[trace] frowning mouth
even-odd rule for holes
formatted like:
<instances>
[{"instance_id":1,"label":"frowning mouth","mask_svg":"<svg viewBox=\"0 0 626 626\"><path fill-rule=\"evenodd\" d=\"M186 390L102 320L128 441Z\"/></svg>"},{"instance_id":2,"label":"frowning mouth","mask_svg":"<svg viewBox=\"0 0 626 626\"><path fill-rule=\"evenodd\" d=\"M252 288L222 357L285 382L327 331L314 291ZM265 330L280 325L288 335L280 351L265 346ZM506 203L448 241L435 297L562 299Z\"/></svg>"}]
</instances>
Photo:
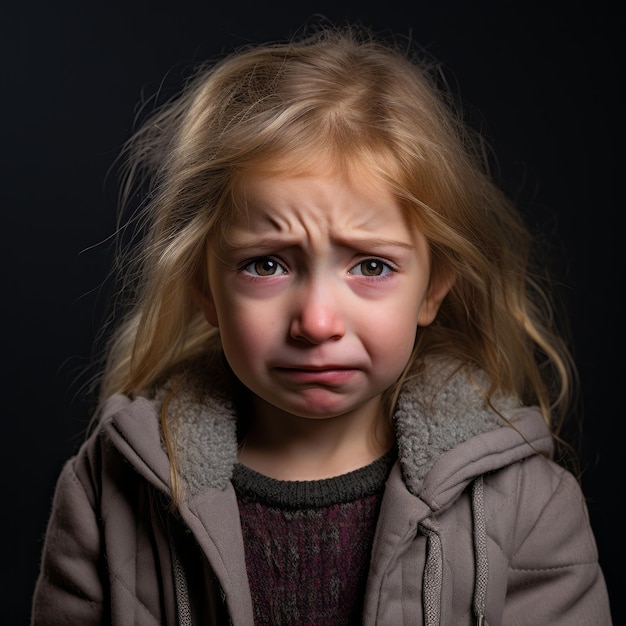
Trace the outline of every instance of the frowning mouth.
<instances>
[{"instance_id":1,"label":"frowning mouth","mask_svg":"<svg viewBox=\"0 0 626 626\"><path fill-rule=\"evenodd\" d=\"M325 365L323 366L283 367L275 367L275 371L280 375L294 382L314 384L323 384L330 385L343 383L347 381L355 375L357 371L355 368L333 365Z\"/></svg>"}]
</instances>

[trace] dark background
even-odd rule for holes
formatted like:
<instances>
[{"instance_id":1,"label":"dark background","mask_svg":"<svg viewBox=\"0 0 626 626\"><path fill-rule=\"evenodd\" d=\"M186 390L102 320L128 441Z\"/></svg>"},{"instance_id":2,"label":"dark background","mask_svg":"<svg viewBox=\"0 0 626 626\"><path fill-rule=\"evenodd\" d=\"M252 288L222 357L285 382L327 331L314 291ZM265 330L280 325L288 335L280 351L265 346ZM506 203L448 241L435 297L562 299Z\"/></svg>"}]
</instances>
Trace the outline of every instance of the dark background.
<instances>
[{"instance_id":1,"label":"dark background","mask_svg":"<svg viewBox=\"0 0 626 626\"><path fill-rule=\"evenodd\" d=\"M499 156L503 184L525 209L530 220L546 230L554 245L572 324L575 351L584 387L583 482L617 624L626 623L621 588L624 555L617 494L624 493L618 404L623 354L620 305L624 265L617 199L617 130L621 130L623 109L618 107L617 13L606 3L497 2L457 0L415 1L400 9L389 2L290 3L279 8L263 1L250 6L234 2L27 2L16 8L1 8L2 82L2 155L3 284L2 434L3 604L3 624L26 624L53 487L63 461L78 447L90 416L91 398L81 395L81 387L110 293L103 285L112 256L108 239L115 227L115 177L106 175L132 127L140 95L175 89L192 64L246 42L280 38L291 33L315 12L337 21L347 18L414 38L445 65L459 93Z\"/></svg>"}]
</instances>

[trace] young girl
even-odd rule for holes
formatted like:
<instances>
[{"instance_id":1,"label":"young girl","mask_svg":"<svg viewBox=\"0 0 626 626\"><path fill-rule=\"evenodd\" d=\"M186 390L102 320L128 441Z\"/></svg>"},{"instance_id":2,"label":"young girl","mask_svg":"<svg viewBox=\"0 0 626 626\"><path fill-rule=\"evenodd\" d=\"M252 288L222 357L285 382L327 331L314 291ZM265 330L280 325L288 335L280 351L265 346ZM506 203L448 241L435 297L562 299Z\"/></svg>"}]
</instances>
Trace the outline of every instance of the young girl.
<instances>
[{"instance_id":1,"label":"young girl","mask_svg":"<svg viewBox=\"0 0 626 626\"><path fill-rule=\"evenodd\" d=\"M348 28L328 28L295 41L247 47L198 72L179 97L158 110L133 137L128 150L128 195L141 191L144 240L125 276L131 307L111 340L94 431L64 468L58 481L33 603L32 624L225 624L242 625L445 624L611 624L609 602L583 495L575 476L552 459L575 379L565 344L556 332L548 297L528 265L530 237L519 215L490 178L480 138L474 137L438 86L436 71L396 46Z\"/></svg>"}]
</instances>

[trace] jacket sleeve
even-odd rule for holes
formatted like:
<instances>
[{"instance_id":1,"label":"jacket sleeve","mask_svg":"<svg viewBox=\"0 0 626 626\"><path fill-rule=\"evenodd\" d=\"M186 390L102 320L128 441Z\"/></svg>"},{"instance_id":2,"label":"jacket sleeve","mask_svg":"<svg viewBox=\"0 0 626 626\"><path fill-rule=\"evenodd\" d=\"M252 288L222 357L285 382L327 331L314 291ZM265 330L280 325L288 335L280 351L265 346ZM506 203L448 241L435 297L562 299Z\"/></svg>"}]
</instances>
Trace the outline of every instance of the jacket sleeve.
<instances>
[{"instance_id":1,"label":"jacket sleeve","mask_svg":"<svg viewBox=\"0 0 626 626\"><path fill-rule=\"evenodd\" d=\"M513 532L503 624L530 624L611 626L612 622L606 585L599 563L597 548L582 491L573 475L542 457L536 457L531 461L521 464L517 480L516 499L516 520L510 520Z\"/></svg>"},{"instance_id":2,"label":"jacket sleeve","mask_svg":"<svg viewBox=\"0 0 626 626\"><path fill-rule=\"evenodd\" d=\"M76 471L77 458L73 458L64 465L56 485L51 512L46 533L39 576L36 583L32 605L31 626L53 626L57 624L79 624L83 626L103 623L104 568L101 554L101 536L97 514L94 509L94 497L89 482L79 480Z\"/></svg>"}]
</instances>

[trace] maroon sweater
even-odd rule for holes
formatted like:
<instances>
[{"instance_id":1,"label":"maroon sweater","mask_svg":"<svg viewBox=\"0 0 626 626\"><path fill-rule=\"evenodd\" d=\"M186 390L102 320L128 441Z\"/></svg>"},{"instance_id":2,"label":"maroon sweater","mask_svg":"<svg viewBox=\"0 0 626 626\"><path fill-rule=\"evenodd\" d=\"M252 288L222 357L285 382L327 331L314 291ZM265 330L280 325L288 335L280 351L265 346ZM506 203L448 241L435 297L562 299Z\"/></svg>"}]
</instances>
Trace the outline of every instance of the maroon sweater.
<instances>
[{"instance_id":1,"label":"maroon sweater","mask_svg":"<svg viewBox=\"0 0 626 626\"><path fill-rule=\"evenodd\" d=\"M233 482L237 495L241 519L248 575L254 608L256 625L340 626L361 624L361 614L374 532L385 482L397 453L393 450L368 466L334 478L312 481L282 481L269 478L240 465L236 465Z\"/></svg>"}]
</instances>

